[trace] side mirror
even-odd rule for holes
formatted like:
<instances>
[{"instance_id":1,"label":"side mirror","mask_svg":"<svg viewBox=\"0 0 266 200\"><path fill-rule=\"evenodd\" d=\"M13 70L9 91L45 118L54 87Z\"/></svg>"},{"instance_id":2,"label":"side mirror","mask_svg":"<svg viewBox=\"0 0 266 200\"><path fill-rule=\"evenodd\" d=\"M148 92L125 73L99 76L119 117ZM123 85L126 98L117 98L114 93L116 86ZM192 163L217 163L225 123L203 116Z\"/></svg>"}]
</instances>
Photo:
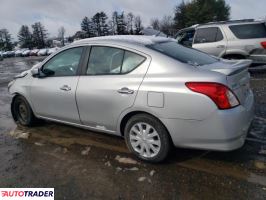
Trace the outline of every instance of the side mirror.
<instances>
[{"instance_id":1,"label":"side mirror","mask_svg":"<svg viewBox=\"0 0 266 200\"><path fill-rule=\"evenodd\" d=\"M31 73L33 77L38 77L40 73L39 72L39 68L36 67L36 68L31 69Z\"/></svg>"}]
</instances>

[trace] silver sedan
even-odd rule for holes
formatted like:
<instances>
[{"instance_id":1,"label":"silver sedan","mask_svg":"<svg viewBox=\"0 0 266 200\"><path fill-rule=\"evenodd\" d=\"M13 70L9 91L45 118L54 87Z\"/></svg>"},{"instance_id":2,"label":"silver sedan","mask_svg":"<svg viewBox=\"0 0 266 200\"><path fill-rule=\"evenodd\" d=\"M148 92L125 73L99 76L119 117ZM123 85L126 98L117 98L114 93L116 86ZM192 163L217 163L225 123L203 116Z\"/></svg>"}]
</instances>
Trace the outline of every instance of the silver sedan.
<instances>
[{"instance_id":1,"label":"silver sedan","mask_svg":"<svg viewBox=\"0 0 266 200\"><path fill-rule=\"evenodd\" d=\"M226 151L237 149L243 145L253 117L254 109L254 98L249 84L250 76L247 69L252 62L248 60L232 61L217 59L199 51L178 45L175 41L167 38L143 36L108 36L81 40L59 50L31 69L20 74L9 84L9 91L13 96L11 108L14 120L18 123L27 126L32 126L37 120L44 119L124 137L128 148L140 159L152 162L160 162L166 158L172 145L179 147Z\"/></svg>"}]
</instances>

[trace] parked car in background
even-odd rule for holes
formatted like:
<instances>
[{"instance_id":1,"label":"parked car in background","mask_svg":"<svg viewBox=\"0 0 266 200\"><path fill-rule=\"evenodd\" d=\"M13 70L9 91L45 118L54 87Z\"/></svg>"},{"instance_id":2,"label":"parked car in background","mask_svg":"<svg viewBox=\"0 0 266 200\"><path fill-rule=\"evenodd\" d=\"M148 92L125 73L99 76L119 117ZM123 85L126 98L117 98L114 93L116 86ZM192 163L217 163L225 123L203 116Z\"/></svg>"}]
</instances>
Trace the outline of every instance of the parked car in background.
<instances>
[{"instance_id":1,"label":"parked car in background","mask_svg":"<svg viewBox=\"0 0 266 200\"><path fill-rule=\"evenodd\" d=\"M34 49L30 51L30 56L37 56L37 55L39 51L39 49Z\"/></svg>"},{"instance_id":2,"label":"parked car in background","mask_svg":"<svg viewBox=\"0 0 266 200\"><path fill-rule=\"evenodd\" d=\"M22 52L22 56L25 57L29 56L30 54L30 50L25 50Z\"/></svg>"},{"instance_id":3,"label":"parked car in background","mask_svg":"<svg viewBox=\"0 0 266 200\"><path fill-rule=\"evenodd\" d=\"M15 56L18 57L23 56L23 52L26 51L30 50L27 48L22 48L24 49L19 49L15 51Z\"/></svg>"},{"instance_id":4,"label":"parked car in background","mask_svg":"<svg viewBox=\"0 0 266 200\"><path fill-rule=\"evenodd\" d=\"M172 144L177 147L193 148L224 151L229 151L239 148L243 145L254 114L254 98L249 84L250 76L247 70L252 61L248 60L235 61L221 60L194 49L179 45L174 39L146 36L109 36L81 40L61 49L55 54L49 57L29 70L18 75L15 80L9 83L8 88L13 97L11 109L14 120L18 123L27 126L33 125L37 119L45 119L120 136L124 137L128 147L137 157L146 161L157 162L162 161L167 156Z\"/></svg>"},{"instance_id":5,"label":"parked car in background","mask_svg":"<svg viewBox=\"0 0 266 200\"><path fill-rule=\"evenodd\" d=\"M253 63L260 64L266 64L266 30L265 21L243 20L231 20L233 21L217 22L213 22L205 24L197 25L181 30L177 34L176 38L181 45L189 46L207 53L221 58L232 59L252 59Z\"/></svg>"},{"instance_id":6,"label":"parked car in background","mask_svg":"<svg viewBox=\"0 0 266 200\"><path fill-rule=\"evenodd\" d=\"M48 51L48 49L44 48L45 49L40 49L37 54L39 56L46 56Z\"/></svg>"},{"instance_id":7,"label":"parked car in background","mask_svg":"<svg viewBox=\"0 0 266 200\"><path fill-rule=\"evenodd\" d=\"M55 48L49 48L47 52L47 55L50 55L54 53L60 49L57 47L53 47Z\"/></svg>"},{"instance_id":8,"label":"parked car in background","mask_svg":"<svg viewBox=\"0 0 266 200\"><path fill-rule=\"evenodd\" d=\"M15 55L15 51L7 51L6 54L7 57L14 57Z\"/></svg>"},{"instance_id":9,"label":"parked car in background","mask_svg":"<svg viewBox=\"0 0 266 200\"><path fill-rule=\"evenodd\" d=\"M3 54L2 56L3 52L1 50L0 52L0 61L4 60L3 59Z\"/></svg>"}]
</instances>

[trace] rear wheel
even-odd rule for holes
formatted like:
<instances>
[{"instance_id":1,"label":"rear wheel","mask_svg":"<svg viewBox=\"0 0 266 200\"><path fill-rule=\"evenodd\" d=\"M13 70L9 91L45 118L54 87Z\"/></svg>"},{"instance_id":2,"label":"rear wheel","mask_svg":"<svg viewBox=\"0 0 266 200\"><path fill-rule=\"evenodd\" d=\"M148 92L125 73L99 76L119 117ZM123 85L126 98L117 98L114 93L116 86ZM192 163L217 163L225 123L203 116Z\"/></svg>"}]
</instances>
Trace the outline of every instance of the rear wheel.
<instances>
[{"instance_id":1,"label":"rear wheel","mask_svg":"<svg viewBox=\"0 0 266 200\"><path fill-rule=\"evenodd\" d=\"M15 97L14 98L11 107L12 115L15 122L21 125L26 126L31 126L37 123L37 119L34 115L32 110L29 104L25 98L21 96L17 96Z\"/></svg>"},{"instance_id":2,"label":"rear wheel","mask_svg":"<svg viewBox=\"0 0 266 200\"><path fill-rule=\"evenodd\" d=\"M139 158L145 161L154 162L159 162L164 160L167 156L169 152L171 145L170 138L166 129L160 121L154 117L146 114L139 114L132 117L127 123L125 129L125 137L126 143L130 151L136 155Z\"/></svg>"}]
</instances>

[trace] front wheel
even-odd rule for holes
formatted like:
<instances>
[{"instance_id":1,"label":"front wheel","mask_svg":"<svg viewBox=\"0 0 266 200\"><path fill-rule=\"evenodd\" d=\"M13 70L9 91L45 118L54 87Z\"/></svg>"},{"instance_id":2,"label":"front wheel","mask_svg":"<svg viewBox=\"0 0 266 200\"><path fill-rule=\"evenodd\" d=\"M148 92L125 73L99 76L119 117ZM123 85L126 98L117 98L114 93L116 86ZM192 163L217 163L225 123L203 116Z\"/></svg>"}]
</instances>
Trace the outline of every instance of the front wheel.
<instances>
[{"instance_id":1,"label":"front wheel","mask_svg":"<svg viewBox=\"0 0 266 200\"><path fill-rule=\"evenodd\" d=\"M154 163L163 161L167 156L169 152L171 145L170 138L168 133L166 129L160 121L156 118L146 114L139 114L132 117L127 123L125 129L125 137L126 143L130 151L136 155L139 158L145 161L154 162Z\"/></svg>"},{"instance_id":2,"label":"front wheel","mask_svg":"<svg viewBox=\"0 0 266 200\"><path fill-rule=\"evenodd\" d=\"M29 104L25 98L21 96L15 96L12 102L11 109L12 115L15 122L21 125L26 126L30 126L34 125L37 121L37 119L34 115L32 110Z\"/></svg>"}]
</instances>

